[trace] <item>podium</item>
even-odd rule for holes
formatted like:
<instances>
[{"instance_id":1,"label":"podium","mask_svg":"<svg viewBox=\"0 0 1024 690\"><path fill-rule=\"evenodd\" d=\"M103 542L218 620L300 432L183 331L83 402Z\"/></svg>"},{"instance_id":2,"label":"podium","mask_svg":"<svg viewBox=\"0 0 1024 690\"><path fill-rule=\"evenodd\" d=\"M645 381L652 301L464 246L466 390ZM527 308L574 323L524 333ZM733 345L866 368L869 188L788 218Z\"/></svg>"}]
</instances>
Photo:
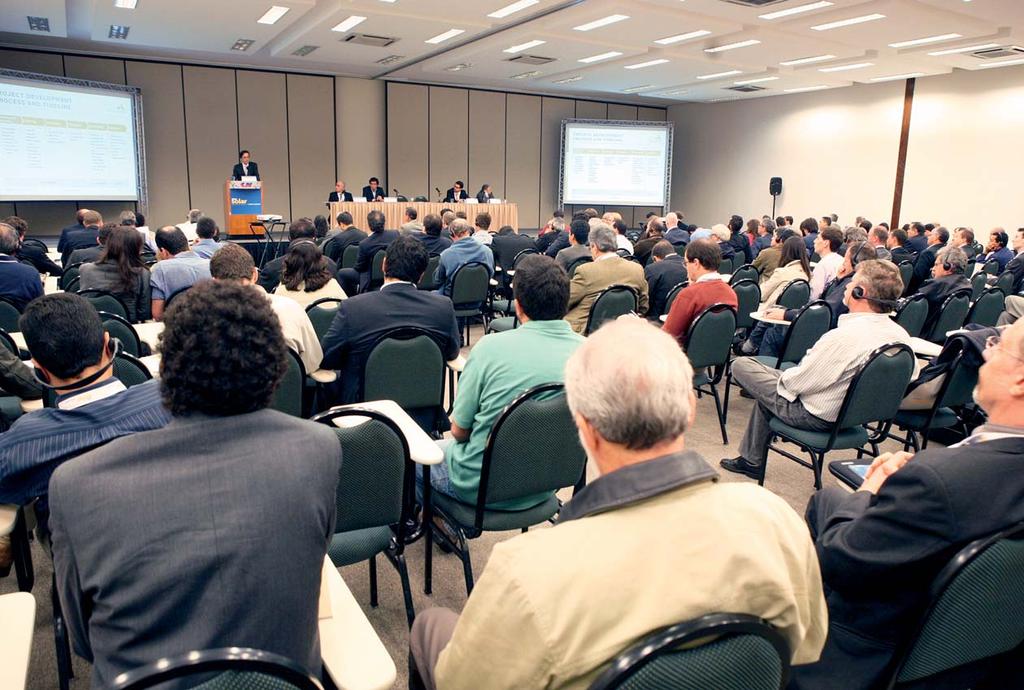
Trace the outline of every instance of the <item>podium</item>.
<instances>
[{"instance_id":1,"label":"podium","mask_svg":"<svg viewBox=\"0 0 1024 690\"><path fill-rule=\"evenodd\" d=\"M244 182L229 179L225 184L224 206L225 228L228 237L245 237L262 236L266 233L262 226L251 227L250 224L258 222L257 216L263 213L262 196L262 181Z\"/></svg>"}]
</instances>

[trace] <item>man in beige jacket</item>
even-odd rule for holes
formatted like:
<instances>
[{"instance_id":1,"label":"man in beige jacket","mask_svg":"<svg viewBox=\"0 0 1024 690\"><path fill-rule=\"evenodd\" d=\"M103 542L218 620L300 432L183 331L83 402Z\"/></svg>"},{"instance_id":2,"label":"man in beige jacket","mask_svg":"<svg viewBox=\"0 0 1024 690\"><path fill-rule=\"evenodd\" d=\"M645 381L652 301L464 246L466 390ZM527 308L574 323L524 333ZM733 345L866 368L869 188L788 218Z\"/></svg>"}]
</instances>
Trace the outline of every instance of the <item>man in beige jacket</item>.
<instances>
[{"instance_id":1,"label":"man in beige jacket","mask_svg":"<svg viewBox=\"0 0 1024 690\"><path fill-rule=\"evenodd\" d=\"M691 366L673 338L641 320L625 317L605 325L585 342L567 362L565 376L568 401L586 452L601 474L563 507L556 527L535 529L496 546L461 615L446 609L430 609L417 616L410 638L412 657L424 685L433 688L586 688L614 656L653 631L714 612L746 613L764 618L787 639L793 664L816 662L826 639L827 615L816 553L804 522L781 498L751 483L719 483L717 472L694 451L687 451L684 435L696 415ZM620 356L625 342L635 354L627 361Z\"/></svg>"},{"instance_id":2,"label":"man in beige jacket","mask_svg":"<svg viewBox=\"0 0 1024 690\"><path fill-rule=\"evenodd\" d=\"M578 267L572 278L570 285L569 311L565 318L576 332L584 333L592 305L603 290L613 285L624 285L634 288L639 295L638 314L645 314L648 308L648 286L641 264L622 258L616 253L617 245L615 231L604 223L598 223L589 231L589 241L593 262Z\"/></svg>"}]
</instances>

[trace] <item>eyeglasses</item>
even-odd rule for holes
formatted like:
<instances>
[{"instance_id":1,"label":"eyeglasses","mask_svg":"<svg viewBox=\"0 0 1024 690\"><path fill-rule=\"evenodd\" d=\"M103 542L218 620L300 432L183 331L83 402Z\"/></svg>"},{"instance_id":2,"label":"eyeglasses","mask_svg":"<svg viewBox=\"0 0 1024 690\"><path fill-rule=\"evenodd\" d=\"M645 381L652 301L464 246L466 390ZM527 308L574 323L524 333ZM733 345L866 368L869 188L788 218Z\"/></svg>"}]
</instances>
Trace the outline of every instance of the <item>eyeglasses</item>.
<instances>
[{"instance_id":1,"label":"eyeglasses","mask_svg":"<svg viewBox=\"0 0 1024 690\"><path fill-rule=\"evenodd\" d=\"M988 336L985 341L985 352L993 351L998 349L1013 358L1024 363L1024 356L1018 355L1008 351L1001 347L1001 334Z\"/></svg>"}]
</instances>

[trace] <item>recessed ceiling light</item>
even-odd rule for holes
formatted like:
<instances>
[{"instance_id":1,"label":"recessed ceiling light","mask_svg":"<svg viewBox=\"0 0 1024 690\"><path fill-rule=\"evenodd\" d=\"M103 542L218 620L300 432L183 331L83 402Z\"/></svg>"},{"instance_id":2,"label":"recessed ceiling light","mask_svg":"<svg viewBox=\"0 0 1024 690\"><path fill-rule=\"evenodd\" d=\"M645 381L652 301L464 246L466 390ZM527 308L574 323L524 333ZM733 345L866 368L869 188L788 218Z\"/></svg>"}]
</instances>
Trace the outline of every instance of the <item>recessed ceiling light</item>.
<instances>
[{"instance_id":1,"label":"recessed ceiling light","mask_svg":"<svg viewBox=\"0 0 1024 690\"><path fill-rule=\"evenodd\" d=\"M949 34L937 35L888 44L892 48L901 48L951 40L962 37L962 35L957 33L947 33Z\"/></svg>"},{"instance_id":2,"label":"recessed ceiling light","mask_svg":"<svg viewBox=\"0 0 1024 690\"><path fill-rule=\"evenodd\" d=\"M863 23L886 18L886 15L875 13L818 25L812 26L811 29L818 31L824 31Z\"/></svg>"},{"instance_id":3,"label":"recessed ceiling light","mask_svg":"<svg viewBox=\"0 0 1024 690\"><path fill-rule=\"evenodd\" d=\"M836 58L836 56L831 54L827 54L825 55L820 55L785 61L778 63L783 66L791 66L814 63L828 60Z\"/></svg>"},{"instance_id":4,"label":"recessed ceiling light","mask_svg":"<svg viewBox=\"0 0 1024 690\"><path fill-rule=\"evenodd\" d=\"M697 30L691 32L667 37L653 41L656 43L662 45L669 45L688 40L705 36L710 35L712 32L708 30Z\"/></svg>"},{"instance_id":5,"label":"recessed ceiling light","mask_svg":"<svg viewBox=\"0 0 1024 690\"><path fill-rule=\"evenodd\" d=\"M735 80L734 85L740 86L744 85L753 84L777 80L781 77L775 76L766 76L768 77L763 77L751 79L736 81Z\"/></svg>"},{"instance_id":6,"label":"recessed ceiling light","mask_svg":"<svg viewBox=\"0 0 1024 690\"><path fill-rule=\"evenodd\" d=\"M977 66L977 69L987 69L1024 64L1024 58L1017 58L999 62L989 63Z\"/></svg>"},{"instance_id":7,"label":"recessed ceiling light","mask_svg":"<svg viewBox=\"0 0 1024 690\"><path fill-rule=\"evenodd\" d=\"M869 81L876 82L880 82L901 80L925 76L924 73L916 72L915 73L899 74L873 78Z\"/></svg>"},{"instance_id":8,"label":"recessed ceiling light","mask_svg":"<svg viewBox=\"0 0 1024 690\"><path fill-rule=\"evenodd\" d=\"M587 64L600 61L611 58L617 57L623 55L623 52L613 51L607 52L584 58L578 60L578 62Z\"/></svg>"},{"instance_id":9,"label":"recessed ceiling light","mask_svg":"<svg viewBox=\"0 0 1024 690\"><path fill-rule=\"evenodd\" d=\"M728 44L711 48L705 49L704 52L709 53L714 53L756 45L761 43L761 41L756 39L750 39L742 41Z\"/></svg>"},{"instance_id":10,"label":"recessed ceiling light","mask_svg":"<svg viewBox=\"0 0 1024 690\"><path fill-rule=\"evenodd\" d=\"M135 9L137 5L138 0L115 0L114 5L116 8L131 9Z\"/></svg>"},{"instance_id":11,"label":"recessed ceiling light","mask_svg":"<svg viewBox=\"0 0 1024 690\"><path fill-rule=\"evenodd\" d=\"M126 40L130 29L130 26L120 25L110 25L108 34L108 38L113 39Z\"/></svg>"},{"instance_id":12,"label":"recessed ceiling light","mask_svg":"<svg viewBox=\"0 0 1024 690\"><path fill-rule=\"evenodd\" d=\"M506 6L487 15L488 17L501 19L528 7L538 4L539 0L520 0L518 1Z\"/></svg>"},{"instance_id":13,"label":"recessed ceiling light","mask_svg":"<svg viewBox=\"0 0 1024 690\"><path fill-rule=\"evenodd\" d=\"M634 70L667 63L670 61L667 59L657 59L625 66L625 70L626 69Z\"/></svg>"},{"instance_id":14,"label":"recessed ceiling light","mask_svg":"<svg viewBox=\"0 0 1024 690\"><path fill-rule=\"evenodd\" d=\"M819 71L826 73L847 71L865 68L874 65L874 63L868 62L856 63L838 66L824 68L820 68Z\"/></svg>"},{"instance_id":15,"label":"recessed ceiling light","mask_svg":"<svg viewBox=\"0 0 1024 690\"><path fill-rule=\"evenodd\" d=\"M542 73L538 71L530 71L511 76L510 78L519 80L520 79L524 79L528 78L535 77Z\"/></svg>"},{"instance_id":16,"label":"recessed ceiling light","mask_svg":"<svg viewBox=\"0 0 1024 690\"><path fill-rule=\"evenodd\" d=\"M626 15L615 14L581 25L574 27L574 30L584 32L622 21L631 18Z\"/></svg>"},{"instance_id":17,"label":"recessed ceiling light","mask_svg":"<svg viewBox=\"0 0 1024 690\"><path fill-rule=\"evenodd\" d=\"M232 50L241 51L246 51L256 42L252 39L238 39L231 47Z\"/></svg>"},{"instance_id":18,"label":"recessed ceiling light","mask_svg":"<svg viewBox=\"0 0 1024 690\"><path fill-rule=\"evenodd\" d=\"M352 15L330 29L336 32L346 32L366 20L365 16Z\"/></svg>"},{"instance_id":19,"label":"recessed ceiling light","mask_svg":"<svg viewBox=\"0 0 1024 690\"><path fill-rule=\"evenodd\" d=\"M735 75L742 74L742 70L730 70L727 71L711 74L697 76L696 78L702 80L731 76Z\"/></svg>"},{"instance_id":20,"label":"recessed ceiling light","mask_svg":"<svg viewBox=\"0 0 1024 690\"><path fill-rule=\"evenodd\" d=\"M822 1L768 13L759 16L759 18L767 20L772 20L801 13L829 7L834 3L824 0Z\"/></svg>"},{"instance_id":21,"label":"recessed ceiling light","mask_svg":"<svg viewBox=\"0 0 1024 690\"><path fill-rule=\"evenodd\" d=\"M580 74L575 76L569 77L553 81L552 83L557 84L563 84L575 82L582 80L583 77Z\"/></svg>"},{"instance_id":22,"label":"recessed ceiling light","mask_svg":"<svg viewBox=\"0 0 1024 690\"><path fill-rule=\"evenodd\" d=\"M941 50L927 53L930 56L941 56L953 54L974 52L976 51L999 47L1000 44L996 43L988 43L982 44Z\"/></svg>"},{"instance_id":23,"label":"recessed ceiling light","mask_svg":"<svg viewBox=\"0 0 1024 690\"><path fill-rule=\"evenodd\" d=\"M463 29L451 29L426 40L425 43L432 44L438 44L448 40L465 32Z\"/></svg>"},{"instance_id":24,"label":"recessed ceiling light","mask_svg":"<svg viewBox=\"0 0 1024 690\"><path fill-rule=\"evenodd\" d=\"M50 32L50 28L48 18L44 17L40 17L28 16L27 18L30 31L43 32Z\"/></svg>"},{"instance_id":25,"label":"recessed ceiling light","mask_svg":"<svg viewBox=\"0 0 1024 690\"><path fill-rule=\"evenodd\" d=\"M525 43L515 45L503 50L504 53L514 54L546 43L544 40L532 40Z\"/></svg>"},{"instance_id":26,"label":"recessed ceiling light","mask_svg":"<svg viewBox=\"0 0 1024 690\"><path fill-rule=\"evenodd\" d=\"M466 69L470 68L474 65L471 63L460 63L444 69L447 71L452 72L457 72Z\"/></svg>"},{"instance_id":27,"label":"recessed ceiling light","mask_svg":"<svg viewBox=\"0 0 1024 690\"><path fill-rule=\"evenodd\" d=\"M801 87L797 88L787 89L784 90L785 93L795 93L815 91L824 90L831 87L827 85L817 85L815 86Z\"/></svg>"},{"instance_id":28,"label":"recessed ceiling light","mask_svg":"<svg viewBox=\"0 0 1024 690\"><path fill-rule=\"evenodd\" d=\"M403 60L405 56L397 55L392 55L382 58L376 61L376 64L386 65Z\"/></svg>"},{"instance_id":29,"label":"recessed ceiling light","mask_svg":"<svg viewBox=\"0 0 1024 690\"><path fill-rule=\"evenodd\" d=\"M394 3L398 0L380 0L381 2Z\"/></svg>"},{"instance_id":30,"label":"recessed ceiling light","mask_svg":"<svg viewBox=\"0 0 1024 690\"><path fill-rule=\"evenodd\" d=\"M622 93L636 93L640 91L648 89L653 88L653 85L644 85L627 88L622 90Z\"/></svg>"},{"instance_id":31,"label":"recessed ceiling light","mask_svg":"<svg viewBox=\"0 0 1024 690\"><path fill-rule=\"evenodd\" d=\"M689 92L689 89L677 89L675 90L667 91L662 93L661 95L668 96L672 96L684 94Z\"/></svg>"},{"instance_id":32,"label":"recessed ceiling light","mask_svg":"<svg viewBox=\"0 0 1024 690\"><path fill-rule=\"evenodd\" d=\"M258 23L271 25L275 23L289 11L290 7L278 6L274 5L259 19L257 21Z\"/></svg>"},{"instance_id":33,"label":"recessed ceiling light","mask_svg":"<svg viewBox=\"0 0 1024 690\"><path fill-rule=\"evenodd\" d=\"M308 56L311 52L315 51L320 46L310 45L305 45L296 50L292 52L292 55L302 57Z\"/></svg>"}]
</instances>

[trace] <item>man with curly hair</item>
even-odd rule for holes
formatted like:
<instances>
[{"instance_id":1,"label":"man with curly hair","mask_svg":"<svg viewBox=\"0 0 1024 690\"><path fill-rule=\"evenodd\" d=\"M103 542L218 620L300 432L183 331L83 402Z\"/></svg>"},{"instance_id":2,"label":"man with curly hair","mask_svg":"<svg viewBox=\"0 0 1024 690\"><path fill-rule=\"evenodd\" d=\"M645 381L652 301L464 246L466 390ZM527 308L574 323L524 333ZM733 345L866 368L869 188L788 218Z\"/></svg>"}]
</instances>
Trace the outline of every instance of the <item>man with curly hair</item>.
<instances>
[{"instance_id":1,"label":"man with curly hair","mask_svg":"<svg viewBox=\"0 0 1024 690\"><path fill-rule=\"evenodd\" d=\"M93 664L92 686L110 687L117 675L163 657L172 657L193 650L234 646L251 647L286 656L316 674L322 666L317 628L320 572L336 519L335 497L341 454L338 438L331 428L267 409L286 370L286 349L280 326L269 301L253 286L210 281L197 284L169 307L160 344L162 399L174 418L166 428L122 438L60 467L51 481L51 521L57 587L76 652Z\"/></svg>"}]
</instances>

